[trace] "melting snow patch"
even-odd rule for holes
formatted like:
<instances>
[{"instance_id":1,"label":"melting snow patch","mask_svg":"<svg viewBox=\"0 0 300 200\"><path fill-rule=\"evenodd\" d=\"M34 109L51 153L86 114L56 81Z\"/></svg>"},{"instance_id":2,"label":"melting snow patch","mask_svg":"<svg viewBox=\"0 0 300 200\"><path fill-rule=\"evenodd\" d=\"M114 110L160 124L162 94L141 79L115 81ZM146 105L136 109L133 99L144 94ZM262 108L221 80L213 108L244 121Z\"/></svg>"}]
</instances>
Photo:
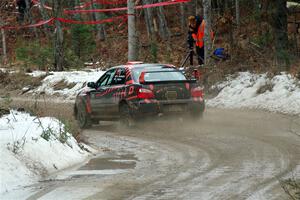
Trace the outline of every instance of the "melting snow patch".
<instances>
[{"instance_id":1,"label":"melting snow patch","mask_svg":"<svg viewBox=\"0 0 300 200\"><path fill-rule=\"evenodd\" d=\"M241 72L236 78L228 77L227 81L218 84L212 87L222 90L215 98L208 100L207 105L212 107L235 108L244 108L261 109L288 114L300 115L300 81L288 74L282 73L272 78L268 78L266 74L254 74L247 72Z\"/></svg>"},{"instance_id":2,"label":"melting snow patch","mask_svg":"<svg viewBox=\"0 0 300 200\"><path fill-rule=\"evenodd\" d=\"M57 119L48 117L38 118L25 113L11 111L9 115L6 115L0 118L0 151L1 155L0 170L1 187L0 188L0 197L15 189L34 183L41 178L41 176L69 167L85 160L90 154L80 147L83 144L78 144L71 134L67 132L64 125Z\"/></svg>"},{"instance_id":3,"label":"melting snow patch","mask_svg":"<svg viewBox=\"0 0 300 200\"><path fill-rule=\"evenodd\" d=\"M42 82L42 85L38 87L38 88L30 92L41 94L39 93L44 93L48 95L52 95L56 94L61 95L69 99L74 99L76 95L83 87L87 82L97 81L104 73L104 71L96 70L91 70L87 71L82 71L60 72L50 72L49 75L44 78ZM34 72L29 74L30 75L34 77L37 77L45 75L45 72L35 71ZM61 82L70 87L54 88L58 85L57 84L61 83Z\"/></svg>"}]
</instances>

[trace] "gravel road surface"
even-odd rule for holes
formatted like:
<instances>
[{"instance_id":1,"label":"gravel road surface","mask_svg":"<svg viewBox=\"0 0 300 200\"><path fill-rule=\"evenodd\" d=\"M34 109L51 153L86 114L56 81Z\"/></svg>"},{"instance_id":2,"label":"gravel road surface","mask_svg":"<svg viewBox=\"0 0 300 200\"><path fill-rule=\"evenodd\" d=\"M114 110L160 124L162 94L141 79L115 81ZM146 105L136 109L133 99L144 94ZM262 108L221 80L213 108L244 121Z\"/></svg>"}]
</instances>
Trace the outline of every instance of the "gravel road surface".
<instances>
[{"instance_id":1,"label":"gravel road surface","mask_svg":"<svg viewBox=\"0 0 300 200\"><path fill-rule=\"evenodd\" d=\"M300 181L300 118L296 117L257 111L241 110L225 110L208 108L202 120L189 122L183 119L149 121L139 125L135 128L130 130L119 129L117 124L104 123L84 131L84 136L91 145L101 150L101 154L97 155L88 162L78 167L64 171L34 186L36 192L28 199L106 199L110 200L121 199L132 199L136 200L151 199L192 199L199 200L220 199L224 200L245 199L253 200L258 199L290 199L282 188L285 184L285 180L291 178ZM291 189L291 194L296 193Z\"/></svg>"}]
</instances>

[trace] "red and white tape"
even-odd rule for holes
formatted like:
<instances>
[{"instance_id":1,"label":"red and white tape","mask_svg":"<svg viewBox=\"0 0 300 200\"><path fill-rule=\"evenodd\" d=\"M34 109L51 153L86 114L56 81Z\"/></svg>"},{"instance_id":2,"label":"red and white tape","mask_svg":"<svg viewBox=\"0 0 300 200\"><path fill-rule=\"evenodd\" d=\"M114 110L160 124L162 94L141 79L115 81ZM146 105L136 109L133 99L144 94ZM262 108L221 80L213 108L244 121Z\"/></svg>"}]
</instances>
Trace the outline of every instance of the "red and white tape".
<instances>
[{"instance_id":1,"label":"red and white tape","mask_svg":"<svg viewBox=\"0 0 300 200\"><path fill-rule=\"evenodd\" d=\"M123 20L127 18L129 16L127 15L122 15L120 16L114 17L101 20L93 21L80 21L67 19L61 18L52 18L48 20L41 21L35 24L26 25L22 26L4 26L0 27L0 29L10 30L13 29L20 29L37 27L48 24L53 24L54 21L57 20L63 23L76 24L80 24L93 25L107 23L113 22L119 20Z\"/></svg>"}]
</instances>

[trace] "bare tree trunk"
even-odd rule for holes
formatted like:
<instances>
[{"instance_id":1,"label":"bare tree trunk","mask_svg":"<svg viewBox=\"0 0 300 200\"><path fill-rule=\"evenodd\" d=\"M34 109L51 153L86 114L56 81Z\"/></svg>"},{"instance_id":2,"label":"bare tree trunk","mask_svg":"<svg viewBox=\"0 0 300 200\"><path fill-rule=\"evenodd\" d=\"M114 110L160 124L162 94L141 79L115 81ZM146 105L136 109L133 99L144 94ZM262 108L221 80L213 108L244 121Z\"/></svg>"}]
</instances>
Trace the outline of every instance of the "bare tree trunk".
<instances>
[{"instance_id":1,"label":"bare tree trunk","mask_svg":"<svg viewBox=\"0 0 300 200\"><path fill-rule=\"evenodd\" d=\"M6 39L5 30L3 29L1 29L2 41L3 58L2 61L4 65L7 63L7 52ZM0 26L3 26L4 25L2 21L2 18L0 18Z\"/></svg>"},{"instance_id":2,"label":"bare tree trunk","mask_svg":"<svg viewBox=\"0 0 300 200\"><path fill-rule=\"evenodd\" d=\"M25 11L25 15L26 15L30 22L31 24L32 22L32 17L30 11L30 6L31 8L30 1L29 0L25 0L26 7Z\"/></svg>"},{"instance_id":3,"label":"bare tree trunk","mask_svg":"<svg viewBox=\"0 0 300 200\"><path fill-rule=\"evenodd\" d=\"M202 9L203 11L202 6L202 0L196 0L196 15L201 15L202 13Z\"/></svg>"},{"instance_id":4,"label":"bare tree trunk","mask_svg":"<svg viewBox=\"0 0 300 200\"><path fill-rule=\"evenodd\" d=\"M163 40L169 41L170 36L170 32L168 27L166 18L165 16L163 7L159 7L158 9L158 13L157 16L158 14L159 24L160 36L161 36ZM162 0L158 0L158 2L162 2Z\"/></svg>"},{"instance_id":5,"label":"bare tree trunk","mask_svg":"<svg viewBox=\"0 0 300 200\"><path fill-rule=\"evenodd\" d=\"M240 13L239 0L235 0L236 14L236 21L238 29L240 29Z\"/></svg>"},{"instance_id":6,"label":"bare tree trunk","mask_svg":"<svg viewBox=\"0 0 300 200\"><path fill-rule=\"evenodd\" d=\"M192 0L188 3L187 4L187 12L188 16L192 15L196 15L196 0Z\"/></svg>"},{"instance_id":7,"label":"bare tree trunk","mask_svg":"<svg viewBox=\"0 0 300 200\"><path fill-rule=\"evenodd\" d=\"M147 34L150 41L150 45L151 59L152 62L157 62L157 46L156 33L154 29L154 27L153 8L148 8L144 10L145 19L147 30ZM146 0L142 2L144 6L145 5L150 4L154 2L151 0Z\"/></svg>"},{"instance_id":8,"label":"bare tree trunk","mask_svg":"<svg viewBox=\"0 0 300 200\"><path fill-rule=\"evenodd\" d=\"M104 41L105 41L106 37L105 28L104 29L104 24L100 24L96 25L97 34L96 38L97 36L97 40ZM94 13L93 11L92 16L95 22L96 21L101 19L101 18L99 13L95 12ZM91 0L92 5L92 9L96 9L96 7L93 3L93 0Z\"/></svg>"},{"instance_id":9,"label":"bare tree trunk","mask_svg":"<svg viewBox=\"0 0 300 200\"><path fill-rule=\"evenodd\" d=\"M30 24L34 24L35 22L32 17L30 9L31 9L31 1L29 0L25 0L26 7L25 11L25 15L29 21ZM36 37L38 38L38 35L36 27L33 27L32 29Z\"/></svg>"},{"instance_id":10,"label":"bare tree trunk","mask_svg":"<svg viewBox=\"0 0 300 200\"><path fill-rule=\"evenodd\" d=\"M44 6L45 4L45 0L41 0L39 1L40 3L39 9L42 16L43 20L45 20L49 19L48 13L46 12Z\"/></svg>"},{"instance_id":11,"label":"bare tree trunk","mask_svg":"<svg viewBox=\"0 0 300 200\"><path fill-rule=\"evenodd\" d=\"M63 71L64 58L64 54L63 43L64 42L62 26L60 21L56 20L55 23L56 27L54 39L54 67L56 71ZM63 9L63 1L61 0L54 0L53 3L53 8L54 16L55 18L59 18L62 17Z\"/></svg>"},{"instance_id":12,"label":"bare tree trunk","mask_svg":"<svg viewBox=\"0 0 300 200\"><path fill-rule=\"evenodd\" d=\"M272 28L273 34L275 38L275 44L276 56L279 63L280 70L284 70L288 69L289 61L288 48L288 44L287 23L287 1L285 0L275 0L270 2L271 4ZM285 64L287 66L282 66Z\"/></svg>"},{"instance_id":13,"label":"bare tree trunk","mask_svg":"<svg viewBox=\"0 0 300 200\"><path fill-rule=\"evenodd\" d=\"M205 64L209 63L209 58L211 54L212 49L212 41L210 35L211 29L212 31L211 20L211 0L203 0L203 9L205 24L206 22L205 29L204 45L205 51Z\"/></svg>"},{"instance_id":14,"label":"bare tree trunk","mask_svg":"<svg viewBox=\"0 0 300 200\"><path fill-rule=\"evenodd\" d=\"M216 5L217 3L217 9L218 7L217 11L218 10L217 12L219 16L220 16L222 12L221 13L222 8L221 10L222 6L220 0L217 0Z\"/></svg>"},{"instance_id":15,"label":"bare tree trunk","mask_svg":"<svg viewBox=\"0 0 300 200\"><path fill-rule=\"evenodd\" d=\"M6 65L7 63L7 53L6 42L6 38L4 29L1 29L2 41L3 55L3 64Z\"/></svg>"},{"instance_id":16,"label":"bare tree trunk","mask_svg":"<svg viewBox=\"0 0 300 200\"><path fill-rule=\"evenodd\" d=\"M148 38L150 38L150 39L154 36L154 32L153 17L153 10L152 8L148 8L144 10L145 18L146 25L147 29ZM144 6L145 5L150 4L153 2L150 0L146 0L142 2Z\"/></svg>"},{"instance_id":17,"label":"bare tree trunk","mask_svg":"<svg viewBox=\"0 0 300 200\"><path fill-rule=\"evenodd\" d=\"M39 10L41 14L43 20L48 20L49 18L49 16L44 7L45 3L45 0L40 0L40 3ZM46 24L44 30L45 34L49 37L51 37L51 34L48 28L50 27Z\"/></svg>"},{"instance_id":18,"label":"bare tree trunk","mask_svg":"<svg viewBox=\"0 0 300 200\"><path fill-rule=\"evenodd\" d=\"M136 30L135 17L135 8L134 10L135 5L135 1L133 0L127 0L128 10L128 61L131 61L138 60L138 38Z\"/></svg>"},{"instance_id":19,"label":"bare tree trunk","mask_svg":"<svg viewBox=\"0 0 300 200\"><path fill-rule=\"evenodd\" d=\"M186 20L186 16L185 5L184 4L180 4L181 18L180 16L181 28L182 31L186 30L187 25L185 24L187 24Z\"/></svg>"}]
</instances>

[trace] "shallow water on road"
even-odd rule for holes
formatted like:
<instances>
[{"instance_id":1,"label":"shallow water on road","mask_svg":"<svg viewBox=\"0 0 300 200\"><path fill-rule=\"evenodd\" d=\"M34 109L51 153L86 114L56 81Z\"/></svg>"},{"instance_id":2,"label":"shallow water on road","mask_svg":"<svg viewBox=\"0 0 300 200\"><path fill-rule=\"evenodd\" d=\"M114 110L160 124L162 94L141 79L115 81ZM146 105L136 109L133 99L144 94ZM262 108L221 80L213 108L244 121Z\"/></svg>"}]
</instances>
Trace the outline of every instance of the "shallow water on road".
<instances>
[{"instance_id":1,"label":"shallow water on road","mask_svg":"<svg viewBox=\"0 0 300 200\"><path fill-rule=\"evenodd\" d=\"M135 168L137 159L134 154L126 154L128 155L123 155L112 157L100 157L91 159L87 164L79 168L79 170L105 170L112 169L110 170L119 169L133 169Z\"/></svg>"}]
</instances>

